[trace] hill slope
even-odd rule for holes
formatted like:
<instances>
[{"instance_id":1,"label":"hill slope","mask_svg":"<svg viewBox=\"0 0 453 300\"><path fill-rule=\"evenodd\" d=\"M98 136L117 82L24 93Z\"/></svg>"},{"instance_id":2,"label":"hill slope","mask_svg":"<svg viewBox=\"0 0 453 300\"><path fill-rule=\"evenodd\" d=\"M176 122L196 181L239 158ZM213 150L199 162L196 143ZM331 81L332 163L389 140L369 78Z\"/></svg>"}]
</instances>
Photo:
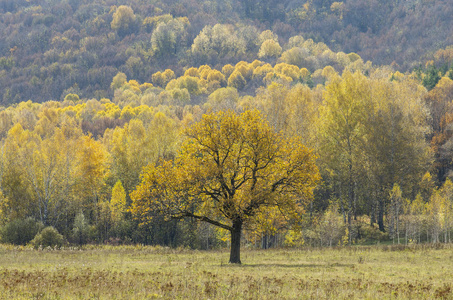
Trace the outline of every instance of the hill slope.
<instances>
[{"instance_id":1,"label":"hill slope","mask_svg":"<svg viewBox=\"0 0 453 300\"><path fill-rule=\"evenodd\" d=\"M261 33L266 30L271 30L283 51L291 48L290 38L297 35L319 42L323 42L334 51L357 52L365 61L370 60L375 64L393 64L396 68L404 71L419 65L424 56L453 43L453 6L446 0L419 1L346 0L340 3L329 0L217 0L201 2L192 0L170 1L155 1L132 0L127 2L114 0L102 1L0 0L0 11L0 103L5 105L31 99L35 101L62 100L67 93L76 93L82 97L95 98L110 97L114 94L109 87L113 77L119 72L124 72L130 78L150 82L152 73L169 68L180 74L189 67L209 64L213 67L245 60L250 62L259 57L260 45L271 36ZM207 35L205 26L213 26L218 23L235 25L224 27ZM215 37L219 42L220 54L212 49ZM207 38L212 40L210 46L202 45ZM276 55L267 59L274 62L281 57ZM119 9L124 3L131 9Z\"/></svg>"}]
</instances>

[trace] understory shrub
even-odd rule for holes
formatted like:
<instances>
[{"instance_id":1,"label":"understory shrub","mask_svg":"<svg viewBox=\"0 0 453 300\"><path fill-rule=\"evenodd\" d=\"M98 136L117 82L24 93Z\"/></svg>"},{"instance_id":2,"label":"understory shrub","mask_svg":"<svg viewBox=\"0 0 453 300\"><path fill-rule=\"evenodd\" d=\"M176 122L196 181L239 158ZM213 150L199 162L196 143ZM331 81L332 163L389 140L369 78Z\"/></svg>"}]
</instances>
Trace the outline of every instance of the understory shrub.
<instances>
[{"instance_id":1,"label":"understory shrub","mask_svg":"<svg viewBox=\"0 0 453 300\"><path fill-rule=\"evenodd\" d=\"M389 237L388 233L387 233L380 231L376 224L373 224L373 225L361 223L358 227L359 237L359 241L362 243L373 242L377 242L377 241L381 242L389 239Z\"/></svg>"},{"instance_id":2,"label":"understory shrub","mask_svg":"<svg viewBox=\"0 0 453 300\"><path fill-rule=\"evenodd\" d=\"M42 223L41 223L30 217L25 219L16 219L11 221L5 225L2 229L1 234L1 238L2 242L17 245L25 245L31 241L43 227Z\"/></svg>"},{"instance_id":3,"label":"understory shrub","mask_svg":"<svg viewBox=\"0 0 453 300\"><path fill-rule=\"evenodd\" d=\"M49 226L45 228L39 233L38 233L30 243L36 249L40 247L50 247L61 248L64 242L64 237L60 234L58 232L54 227L50 226Z\"/></svg>"}]
</instances>

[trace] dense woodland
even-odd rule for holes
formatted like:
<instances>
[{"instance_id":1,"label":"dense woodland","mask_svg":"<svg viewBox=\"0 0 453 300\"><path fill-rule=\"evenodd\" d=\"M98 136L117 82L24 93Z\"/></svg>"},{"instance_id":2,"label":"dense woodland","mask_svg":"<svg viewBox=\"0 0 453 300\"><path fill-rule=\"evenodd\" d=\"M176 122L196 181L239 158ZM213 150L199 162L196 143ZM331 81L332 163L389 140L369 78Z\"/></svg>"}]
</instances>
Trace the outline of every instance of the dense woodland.
<instances>
[{"instance_id":1,"label":"dense woodland","mask_svg":"<svg viewBox=\"0 0 453 300\"><path fill-rule=\"evenodd\" d=\"M425 71L425 61L435 60L435 67L444 68L451 62L442 57L433 56L437 50L453 44L453 8L449 0L384 0L348 0L344 1L322 0L232 0L192 1L131 0L126 3L115 0L76 1L72 0L0 0L0 104L6 105L28 100L39 102L51 100L61 101L69 93L75 93L84 98L113 98L113 92L109 87L112 77L121 72L140 82L152 82L151 74L171 68L179 77L188 68L207 64L218 69L227 64L266 58L267 63L279 60L306 68L311 72L333 63L329 54L320 49L315 53L305 46L290 41L291 37L300 35L306 39L324 43L334 52L357 53L366 61L370 60L377 65L391 65L401 72L421 68ZM264 42L269 39L277 43Z\"/></svg>"},{"instance_id":2,"label":"dense woodland","mask_svg":"<svg viewBox=\"0 0 453 300\"><path fill-rule=\"evenodd\" d=\"M136 194L145 177L144 170L162 165L164 161L177 161L188 130L203 120L203 116L229 111L239 115L258 112L272 130L289 141L297 138L316 155L321 180L304 205L300 220L295 224L272 212L245 225L243 242L259 247L307 245L327 246L392 240L397 243L450 242L453 229L452 139L453 109L453 61L451 5L446 1L262 1L128 1L127 5L114 1L12 1L0 0L0 84L3 97L0 112L0 221L3 242L26 244L44 227L53 226L71 243L135 243L185 246L203 249L227 245L229 237L222 229L191 219L177 220L158 214L147 220L138 212Z\"/></svg>"}]
</instances>

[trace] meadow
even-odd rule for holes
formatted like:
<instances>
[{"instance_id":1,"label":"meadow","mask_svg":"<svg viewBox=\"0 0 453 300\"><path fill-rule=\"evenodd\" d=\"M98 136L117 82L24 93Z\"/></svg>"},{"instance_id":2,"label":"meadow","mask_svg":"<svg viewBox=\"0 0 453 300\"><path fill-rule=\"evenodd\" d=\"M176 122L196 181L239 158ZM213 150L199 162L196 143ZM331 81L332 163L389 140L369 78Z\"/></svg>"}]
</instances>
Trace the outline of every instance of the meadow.
<instances>
[{"instance_id":1,"label":"meadow","mask_svg":"<svg viewBox=\"0 0 453 300\"><path fill-rule=\"evenodd\" d=\"M228 265L229 252L225 250L207 251L140 246L111 246L76 248L57 250L48 249L36 250L24 247L0 246L0 299L7 299L293 299L453 299L452 283L453 273L453 245L433 245L389 246L364 246L333 248L280 249L262 250L244 249L242 253L242 265Z\"/></svg>"}]
</instances>

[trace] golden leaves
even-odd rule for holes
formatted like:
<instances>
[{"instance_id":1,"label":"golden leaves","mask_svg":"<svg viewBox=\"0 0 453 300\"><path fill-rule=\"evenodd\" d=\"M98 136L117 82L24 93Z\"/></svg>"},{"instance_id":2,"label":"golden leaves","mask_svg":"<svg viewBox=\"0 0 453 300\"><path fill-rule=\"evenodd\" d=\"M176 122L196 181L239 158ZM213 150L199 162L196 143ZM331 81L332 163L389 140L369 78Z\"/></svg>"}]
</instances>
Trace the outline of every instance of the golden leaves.
<instances>
[{"instance_id":1,"label":"golden leaves","mask_svg":"<svg viewBox=\"0 0 453 300\"><path fill-rule=\"evenodd\" d=\"M196 215L220 222L239 220L245 221L268 214L270 209L288 217L295 217L300 210L300 206L312 197L312 191L319 179L318 170L315 164L315 156L295 138L287 139L273 130L258 111L254 110L238 115L231 111L223 111L213 114L204 115L201 121L184 130L186 138L174 162L161 161L158 166L149 165L142 174L141 183L132 195L133 205L132 212L138 217L156 213L164 213L176 217Z\"/></svg>"}]
</instances>

